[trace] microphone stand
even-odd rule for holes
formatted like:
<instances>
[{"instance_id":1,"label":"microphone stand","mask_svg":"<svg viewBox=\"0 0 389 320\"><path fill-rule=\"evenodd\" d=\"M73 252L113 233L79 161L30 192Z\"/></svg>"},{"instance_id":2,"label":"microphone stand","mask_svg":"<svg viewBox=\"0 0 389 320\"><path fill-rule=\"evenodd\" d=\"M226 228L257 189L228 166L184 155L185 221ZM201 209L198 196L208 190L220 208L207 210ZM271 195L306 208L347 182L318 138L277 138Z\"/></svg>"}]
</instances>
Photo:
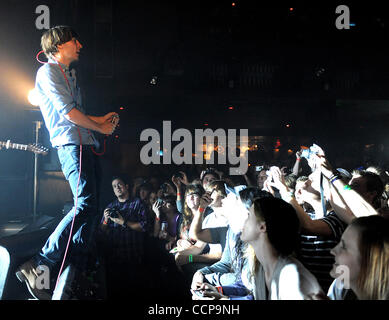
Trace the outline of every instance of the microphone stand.
<instances>
[{"instance_id":1,"label":"microphone stand","mask_svg":"<svg viewBox=\"0 0 389 320\"><path fill-rule=\"evenodd\" d=\"M37 204L38 184L38 153L34 153L34 170L33 189L34 193L33 194L33 222L35 222L37 213ZM35 125L34 131L35 137L35 143L38 144L39 142L39 129L41 128L42 122L40 121L34 121Z\"/></svg>"}]
</instances>

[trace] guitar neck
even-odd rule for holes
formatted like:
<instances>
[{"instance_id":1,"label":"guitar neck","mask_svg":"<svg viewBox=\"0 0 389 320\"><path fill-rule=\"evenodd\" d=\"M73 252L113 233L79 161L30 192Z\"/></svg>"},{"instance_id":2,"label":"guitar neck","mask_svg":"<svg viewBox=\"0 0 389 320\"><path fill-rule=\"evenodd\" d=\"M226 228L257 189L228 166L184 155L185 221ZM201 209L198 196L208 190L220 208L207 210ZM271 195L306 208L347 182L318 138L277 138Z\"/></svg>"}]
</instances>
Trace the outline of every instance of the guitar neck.
<instances>
[{"instance_id":1,"label":"guitar neck","mask_svg":"<svg viewBox=\"0 0 389 320\"><path fill-rule=\"evenodd\" d=\"M11 143L6 142L2 141L0 141L0 143L2 147L14 149L27 151L28 149L28 145L23 144Z\"/></svg>"}]
</instances>

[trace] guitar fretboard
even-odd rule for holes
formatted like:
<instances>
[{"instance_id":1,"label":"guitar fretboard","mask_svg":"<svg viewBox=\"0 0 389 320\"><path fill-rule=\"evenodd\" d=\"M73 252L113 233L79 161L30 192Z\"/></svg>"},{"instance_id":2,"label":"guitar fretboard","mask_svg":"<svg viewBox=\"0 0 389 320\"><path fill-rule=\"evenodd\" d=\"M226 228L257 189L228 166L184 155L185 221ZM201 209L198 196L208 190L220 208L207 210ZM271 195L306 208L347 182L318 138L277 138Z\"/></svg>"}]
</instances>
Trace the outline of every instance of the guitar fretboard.
<instances>
[{"instance_id":1,"label":"guitar fretboard","mask_svg":"<svg viewBox=\"0 0 389 320\"><path fill-rule=\"evenodd\" d=\"M27 151L28 149L28 145L23 144L11 143L8 144L7 142L0 141L0 143L2 147L14 149Z\"/></svg>"}]
</instances>

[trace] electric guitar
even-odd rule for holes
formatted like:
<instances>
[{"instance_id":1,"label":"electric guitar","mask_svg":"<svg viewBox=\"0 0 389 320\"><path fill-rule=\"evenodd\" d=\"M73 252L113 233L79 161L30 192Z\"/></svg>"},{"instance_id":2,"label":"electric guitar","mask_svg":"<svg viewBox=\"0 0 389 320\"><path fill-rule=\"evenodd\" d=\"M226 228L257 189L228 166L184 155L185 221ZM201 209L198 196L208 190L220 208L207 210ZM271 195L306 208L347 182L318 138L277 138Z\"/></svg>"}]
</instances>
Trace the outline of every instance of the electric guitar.
<instances>
[{"instance_id":1,"label":"electric guitar","mask_svg":"<svg viewBox=\"0 0 389 320\"><path fill-rule=\"evenodd\" d=\"M14 149L26 151L30 151L36 154L47 155L49 150L49 149L39 144L29 144L27 145L23 144L11 143L9 139L8 141L4 142L5 141L0 141L0 149L3 147L7 149Z\"/></svg>"}]
</instances>

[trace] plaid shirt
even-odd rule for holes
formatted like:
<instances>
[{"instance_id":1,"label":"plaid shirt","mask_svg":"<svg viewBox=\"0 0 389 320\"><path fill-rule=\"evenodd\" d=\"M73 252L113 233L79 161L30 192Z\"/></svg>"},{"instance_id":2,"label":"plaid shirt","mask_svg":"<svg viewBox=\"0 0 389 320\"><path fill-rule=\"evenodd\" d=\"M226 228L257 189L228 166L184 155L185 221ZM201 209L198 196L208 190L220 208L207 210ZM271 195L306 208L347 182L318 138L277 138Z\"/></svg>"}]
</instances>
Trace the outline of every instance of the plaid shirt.
<instances>
[{"instance_id":1,"label":"plaid shirt","mask_svg":"<svg viewBox=\"0 0 389 320\"><path fill-rule=\"evenodd\" d=\"M136 231L128 227L124 227L109 220L106 233L102 234L105 244L106 253L108 253L110 259L114 259L115 263L118 263L123 261L136 263L140 263L143 256L143 249L145 232ZM119 202L117 199L109 204L106 208L113 208L119 211L120 215L127 221L140 223L143 231L146 231L147 225L147 221L146 210L142 202L139 198L132 198L134 199L129 199L124 202ZM103 215L101 223L105 220Z\"/></svg>"}]
</instances>

